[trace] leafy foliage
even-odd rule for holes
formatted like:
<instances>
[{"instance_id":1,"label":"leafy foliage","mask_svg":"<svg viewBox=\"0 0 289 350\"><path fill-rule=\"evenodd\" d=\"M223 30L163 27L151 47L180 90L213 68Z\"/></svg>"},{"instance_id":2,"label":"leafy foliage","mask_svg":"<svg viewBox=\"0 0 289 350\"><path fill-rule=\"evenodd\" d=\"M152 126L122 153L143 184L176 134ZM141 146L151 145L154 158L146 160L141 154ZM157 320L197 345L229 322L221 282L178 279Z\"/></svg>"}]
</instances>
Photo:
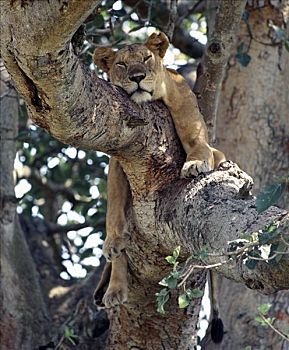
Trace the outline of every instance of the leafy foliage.
<instances>
[{"instance_id":1,"label":"leafy foliage","mask_svg":"<svg viewBox=\"0 0 289 350\"><path fill-rule=\"evenodd\" d=\"M289 178L285 179L281 179L281 181L280 182L269 185L262 189L257 195L256 200L256 204L258 213L260 213L264 211L270 207L278 202L286 192L286 188L288 188Z\"/></svg>"},{"instance_id":2,"label":"leafy foliage","mask_svg":"<svg viewBox=\"0 0 289 350\"><path fill-rule=\"evenodd\" d=\"M67 268L76 265L83 270L82 276L91 269L91 265L87 262L87 258L95 255L100 256L102 251L96 246L101 243L100 239L95 240L96 244L92 248L89 237L105 236L106 187L106 174L105 170L108 164L108 159L106 155L94 152L85 152L63 144L33 125L29 125L25 106L21 105L21 115L18 138L17 184L16 191L20 197L18 212L27 217L37 217L43 220L51 240L53 240L55 253L64 264L59 273L65 271L71 275ZM24 186L26 191L21 190Z\"/></svg>"},{"instance_id":3,"label":"leafy foliage","mask_svg":"<svg viewBox=\"0 0 289 350\"><path fill-rule=\"evenodd\" d=\"M181 293L178 283L179 279L182 277L185 270L183 268L177 269L179 265L178 259L180 252L180 245L173 251L172 255L166 257L165 259L169 264L173 265L173 269L168 276L167 276L160 281L159 284L165 287L160 292L156 293L157 299L157 311L162 314L166 313L164 307L168 301L170 297L171 290L177 289L179 292L178 300L178 304L180 309L186 308L190 303L193 298L201 298L203 295L203 291L198 288L192 289L184 287Z\"/></svg>"},{"instance_id":4,"label":"leafy foliage","mask_svg":"<svg viewBox=\"0 0 289 350\"><path fill-rule=\"evenodd\" d=\"M258 309L260 316L256 316L255 319L261 326L267 327L270 325L272 325L275 319L274 317L265 317L268 313L271 308L272 305L270 304L263 304L259 306Z\"/></svg>"},{"instance_id":5,"label":"leafy foliage","mask_svg":"<svg viewBox=\"0 0 289 350\"><path fill-rule=\"evenodd\" d=\"M234 240L229 242L228 253L232 252L232 256L236 255L235 256L242 259L247 267L250 269L255 269L260 261L266 262L270 265L274 265L277 264L287 251L288 247L288 243L286 241L282 231L278 229L278 223L271 223L263 229L258 231L251 234L243 234L242 238Z\"/></svg>"}]
</instances>

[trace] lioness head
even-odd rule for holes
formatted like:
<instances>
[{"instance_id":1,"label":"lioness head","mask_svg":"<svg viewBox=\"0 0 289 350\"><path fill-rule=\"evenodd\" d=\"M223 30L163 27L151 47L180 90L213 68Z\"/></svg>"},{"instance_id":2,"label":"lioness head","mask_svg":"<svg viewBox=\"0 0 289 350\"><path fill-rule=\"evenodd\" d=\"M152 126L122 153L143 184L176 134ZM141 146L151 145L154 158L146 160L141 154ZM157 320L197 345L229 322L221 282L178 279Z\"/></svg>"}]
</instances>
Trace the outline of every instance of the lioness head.
<instances>
[{"instance_id":1,"label":"lioness head","mask_svg":"<svg viewBox=\"0 0 289 350\"><path fill-rule=\"evenodd\" d=\"M93 58L96 65L104 71L108 73L112 83L124 89L133 101L140 103L161 98L164 87L162 83L164 68L162 62L164 56L169 45L169 41L164 33L154 34L150 36L145 44L133 44L125 47L115 52L110 48L96 48Z\"/></svg>"}]
</instances>

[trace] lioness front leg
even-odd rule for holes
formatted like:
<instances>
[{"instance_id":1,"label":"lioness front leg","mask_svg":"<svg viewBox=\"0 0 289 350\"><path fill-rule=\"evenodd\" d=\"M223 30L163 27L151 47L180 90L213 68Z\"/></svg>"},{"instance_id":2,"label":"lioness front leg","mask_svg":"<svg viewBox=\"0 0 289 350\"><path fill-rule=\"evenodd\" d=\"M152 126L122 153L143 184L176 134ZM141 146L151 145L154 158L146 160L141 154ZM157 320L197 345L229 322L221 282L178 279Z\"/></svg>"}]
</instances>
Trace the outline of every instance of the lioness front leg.
<instances>
[{"instance_id":1,"label":"lioness front leg","mask_svg":"<svg viewBox=\"0 0 289 350\"><path fill-rule=\"evenodd\" d=\"M125 214L127 202L129 194L129 185L125 173L124 173L120 164L113 156L109 162L108 185L108 199L106 221L106 233L107 235L104 243L103 250L104 255L108 261L112 261L113 258L119 256L126 247L126 244L129 238L129 235L127 227L127 222Z\"/></svg>"},{"instance_id":2,"label":"lioness front leg","mask_svg":"<svg viewBox=\"0 0 289 350\"><path fill-rule=\"evenodd\" d=\"M171 83L169 85L171 89L167 89L168 97L163 100L168 107L172 116L176 130L187 156L186 161L183 166L181 172L181 176L185 178L196 176L200 173L205 173L213 170L216 166L214 156L214 149L209 146L208 141L208 132L202 115L199 110L196 97L192 92L183 78L171 70L167 70L167 78ZM216 150L216 152L222 153Z\"/></svg>"},{"instance_id":3,"label":"lioness front leg","mask_svg":"<svg viewBox=\"0 0 289 350\"><path fill-rule=\"evenodd\" d=\"M213 151L209 145L204 141L195 140L192 147L189 150L190 153L187 154L186 162L184 164L181 170L181 177L186 178L190 178L194 176L198 176L198 174L202 173L206 173L214 169L214 156Z\"/></svg>"},{"instance_id":4,"label":"lioness front leg","mask_svg":"<svg viewBox=\"0 0 289 350\"><path fill-rule=\"evenodd\" d=\"M200 173L205 173L217 168L220 164L226 161L225 155L220 151L210 146L206 143L202 143L202 141L195 140L195 146L191 148L191 153L187 155L186 161L183 166L181 172L181 177L186 178L190 178L196 176Z\"/></svg>"}]
</instances>

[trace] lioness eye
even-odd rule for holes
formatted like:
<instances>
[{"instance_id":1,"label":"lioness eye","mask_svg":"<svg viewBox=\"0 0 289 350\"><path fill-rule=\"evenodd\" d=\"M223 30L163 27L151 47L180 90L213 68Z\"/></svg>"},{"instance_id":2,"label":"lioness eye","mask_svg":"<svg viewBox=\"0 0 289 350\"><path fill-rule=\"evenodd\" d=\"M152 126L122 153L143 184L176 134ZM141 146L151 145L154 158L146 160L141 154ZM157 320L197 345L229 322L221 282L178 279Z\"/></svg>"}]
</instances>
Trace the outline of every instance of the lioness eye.
<instances>
[{"instance_id":1,"label":"lioness eye","mask_svg":"<svg viewBox=\"0 0 289 350\"><path fill-rule=\"evenodd\" d=\"M128 66L123 62L117 62L116 64L122 67L126 68Z\"/></svg>"},{"instance_id":2,"label":"lioness eye","mask_svg":"<svg viewBox=\"0 0 289 350\"><path fill-rule=\"evenodd\" d=\"M153 56L149 55L151 56L148 56L144 58L144 62L146 62Z\"/></svg>"}]
</instances>

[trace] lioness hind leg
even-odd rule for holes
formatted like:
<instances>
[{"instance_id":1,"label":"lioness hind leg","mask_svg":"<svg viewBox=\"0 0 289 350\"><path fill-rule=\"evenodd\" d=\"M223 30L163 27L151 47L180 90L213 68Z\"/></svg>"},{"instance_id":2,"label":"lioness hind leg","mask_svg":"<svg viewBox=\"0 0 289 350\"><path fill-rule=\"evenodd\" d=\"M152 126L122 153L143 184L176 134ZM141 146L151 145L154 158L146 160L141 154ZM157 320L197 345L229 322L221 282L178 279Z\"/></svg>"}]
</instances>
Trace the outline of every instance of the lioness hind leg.
<instances>
[{"instance_id":1,"label":"lioness hind leg","mask_svg":"<svg viewBox=\"0 0 289 350\"><path fill-rule=\"evenodd\" d=\"M181 172L181 177L186 178L190 178L194 176L198 176L198 174L208 172L214 169L214 157L213 152L211 148L207 143L203 141L204 142L194 142L194 146L190 148L190 152L187 155L186 161L183 166Z\"/></svg>"},{"instance_id":2,"label":"lioness hind leg","mask_svg":"<svg viewBox=\"0 0 289 350\"><path fill-rule=\"evenodd\" d=\"M107 235L104 243L103 250L104 255L109 262L115 257L119 256L126 247L127 242L129 238L129 235L127 227L127 223L125 214L127 202L129 194L129 185L126 176L117 160L113 156L109 162L108 185L108 200L106 220L106 231Z\"/></svg>"},{"instance_id":3,"label":"lioness hind leg","mask_svg":"<svg viewBox=\"0 0 289 350\"><path fill-rule=\"evenodd\" d=\"M106 308L114 307L127 301L128 293L127 270L127 259L125 253L121 253L118 257L114 258L111 264L112 269L111 270L111 274L109 283L108 288L102 300L102 301Z\"/></svg>"}]
</instances>

